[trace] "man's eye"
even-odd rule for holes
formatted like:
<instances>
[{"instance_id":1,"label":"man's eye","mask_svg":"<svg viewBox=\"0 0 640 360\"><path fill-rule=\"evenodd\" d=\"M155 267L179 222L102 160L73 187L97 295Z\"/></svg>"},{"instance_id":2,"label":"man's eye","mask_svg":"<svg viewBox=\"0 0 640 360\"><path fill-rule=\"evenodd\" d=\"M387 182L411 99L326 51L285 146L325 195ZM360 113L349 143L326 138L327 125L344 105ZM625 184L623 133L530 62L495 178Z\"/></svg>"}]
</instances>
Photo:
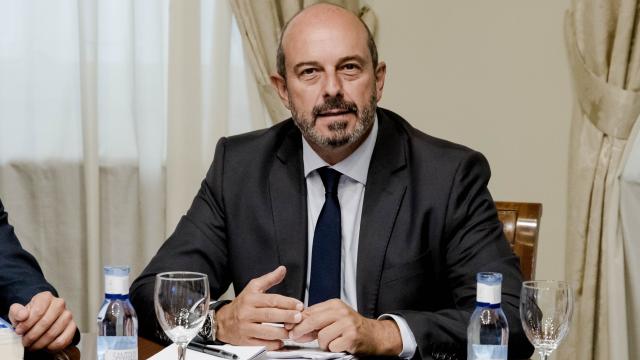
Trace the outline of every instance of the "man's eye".
<instances>
[{"instance_id":1,"label":"man's eye","mask_svg":"<svg viewBox=\"0 0 640 360\"><path fill-rule=\"evenodd\" d=\"M301 75L306 75L304 76L313 75L316 71L316 69L312 68L306 68L301 71Z\"/></svg>"},{"instance_id":2,"label":"man's eye","mask_svg":"<svg viewBox=\"0 0 640 360\"><path fill-rule=\"evenodd\" d=\"M343 66L344 69L348 71L354 71L359 69L359 66L355 64L352 63L348 63Z\"/></svg>"}]
</instances>

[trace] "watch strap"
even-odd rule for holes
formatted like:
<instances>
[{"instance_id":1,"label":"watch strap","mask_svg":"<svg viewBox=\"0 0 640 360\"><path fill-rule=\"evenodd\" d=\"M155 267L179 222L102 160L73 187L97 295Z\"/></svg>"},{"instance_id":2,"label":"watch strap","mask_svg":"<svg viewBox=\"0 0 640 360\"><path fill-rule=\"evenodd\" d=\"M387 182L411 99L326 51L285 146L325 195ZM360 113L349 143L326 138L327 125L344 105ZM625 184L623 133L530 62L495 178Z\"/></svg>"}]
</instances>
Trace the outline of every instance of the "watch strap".
<instances>
[{"instance_id":1,"label":"watch strap","mask_svg":"<svg viewBox=\"0 0 640 360\"><path fill-rule=\"evenodd\" d=\"M230 303L232 301L230 300L219 300L211 302L209 308L214 311L214 312L218 310L223 306Z\"/></svg>"}]
</instances>

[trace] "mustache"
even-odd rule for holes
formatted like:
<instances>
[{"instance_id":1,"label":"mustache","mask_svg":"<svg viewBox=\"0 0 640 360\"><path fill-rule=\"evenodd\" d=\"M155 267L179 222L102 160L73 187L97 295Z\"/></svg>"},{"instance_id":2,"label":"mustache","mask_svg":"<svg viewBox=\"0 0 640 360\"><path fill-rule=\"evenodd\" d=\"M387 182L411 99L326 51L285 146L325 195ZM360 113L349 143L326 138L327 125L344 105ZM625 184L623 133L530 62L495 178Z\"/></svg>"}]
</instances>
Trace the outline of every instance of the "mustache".
<instances>
[{"instance_id":1,"label":"mustache","mask_svg":"<svg viewBox=\"0 0 640 360\"><path fill-rule=\"evenodd\" d=\"M341 97L335 96L326 99L324 103L313 107L312 112L314 119L321 114L329 111L336 110L347 112L351 112L358 113L358 107L354 102L346 101Z\"/></svg>"}]
</instances>

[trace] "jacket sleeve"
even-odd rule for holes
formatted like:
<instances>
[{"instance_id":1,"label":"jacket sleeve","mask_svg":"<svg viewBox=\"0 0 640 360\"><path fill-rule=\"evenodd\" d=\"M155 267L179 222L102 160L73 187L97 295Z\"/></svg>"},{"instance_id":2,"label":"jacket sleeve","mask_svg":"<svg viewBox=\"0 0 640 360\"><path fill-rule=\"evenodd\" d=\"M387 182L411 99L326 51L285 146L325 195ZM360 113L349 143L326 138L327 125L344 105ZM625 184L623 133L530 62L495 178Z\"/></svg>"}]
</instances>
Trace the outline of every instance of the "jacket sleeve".
<instances>
[{"instance_id":1,"label":"jacket sleeve","mask_svg":"<svg viewBox=\"0 0 640 360\"><path fill-rule=\"evenodd\" d=\"M416 356L424 359L439 358L466 358L467 328L471 313L475 307L476 293L476 273L484 271L500 272L503 276L501 305L509 323L509 358L517 359L528 358L533 353L533 348L526 338L521 326L519 312L519 298L522 279L518 259L514 254L504 236L494 203L487 187L490 176L489 166L483 155L472 151L469 156L464 157L458 166L450 188L447 207L444 234L441 244L441 253L444 258L447 288L438 291L449 291L452 295L454 307L433 312L411 311L401 311L395 312L405 318L414 335L418 345Z\"/></svg>"},{"instance_id":2,"label":"jacket sleeve","mask_svg":"<svg viewBox=\"0 0 640 360\"><path fill-rule=\"evenodd\" d=\"M36 260L31 254L22 248L12 226L8 223L8 215L5 211L2 203L0 200L0 316L8 320L8 314L10 306L15 303L19 303L24 305L28 303L34 295L44 291L50 291L53 295L57 296L57 292L45 279L41 269Z\"/></svg>"},{"instance_id":3,"label":"jacket sleeve","mask_svg":"<svg viewBox=\"0 0 640 360\"><path fill-rule=\"evenodd\" d=\"M132 284L130 290L131 299L139 319L139 335L154 340L164 342L168 341L157 321L154 309L154 287L156 274L168 271L191 271L203 273L208 275L210 286L211 298L215 299L222 295L229 285L231 281L228 270L227 247L224 203L222 195L223 187L222 175L224 170L225 141L224 137L218 142L215 152L213 163L201 185L200 189L186 215L181 218L174 232L164 243L140 275Z\"/></svg>"}]
</instances>

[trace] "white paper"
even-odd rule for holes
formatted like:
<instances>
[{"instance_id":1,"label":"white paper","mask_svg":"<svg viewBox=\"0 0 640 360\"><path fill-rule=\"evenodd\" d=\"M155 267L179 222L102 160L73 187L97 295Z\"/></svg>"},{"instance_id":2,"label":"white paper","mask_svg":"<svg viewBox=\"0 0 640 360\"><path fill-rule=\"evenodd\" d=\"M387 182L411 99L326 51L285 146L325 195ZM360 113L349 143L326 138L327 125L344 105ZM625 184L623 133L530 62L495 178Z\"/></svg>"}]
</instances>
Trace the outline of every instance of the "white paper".
<instances>
[{"instance_id":1,"label":"white paper","mask_svg":"<svg viewBox=\"0 0 640 360\"><path fill-rule=\"evenodd\" d=\"M276 351L265 351L265 346L240 346L226 345L218 346L208 345L211 347L222 349L237 354L240 360L275 359L284 359L291 360L295 359L328 360L347 360L354 359L353 355L342 352L330 352L321 350L317 340L307 343L298 343L291 340L284 340L285 349ZM173 343L149 359L150 360L177 360L177 346ZM186 360L208 360L223 359L212 355L203 353L195 350L187 349Z\"/></svg>"},{"instance_id":2,"label":"white paper","mask_svg":"<svg viewBox=\"0 0 640 360\"><path fill-rule=\"evenodd\" d=\"M265 352L265 346L240 346L226 345L218 346L208 345L209 347L221 349L236 354L240 358L237 360L250 360L257 357ZM149 359L150 360L177 360L177 347L174 343L167 347ZM187 349L186 360L205 360L222 359L213 355L203 353L195 350Z\"/></svg>"},{"instance_id":3,"label":"white paper","mask_svg":"<svg viewBox=\"0 0 640 360\"><path fill-rule=\"evenodd\" d=\"M344 352L330 352L320 349L318 342L316 340L306 343L299 343L289 340L284 340L285 347L283 349L274 351L268 351L266 356L270 359L306 359L323 360L336 359L345 360L352 359L353 356Z\"/></svg>"}]
</instances>

